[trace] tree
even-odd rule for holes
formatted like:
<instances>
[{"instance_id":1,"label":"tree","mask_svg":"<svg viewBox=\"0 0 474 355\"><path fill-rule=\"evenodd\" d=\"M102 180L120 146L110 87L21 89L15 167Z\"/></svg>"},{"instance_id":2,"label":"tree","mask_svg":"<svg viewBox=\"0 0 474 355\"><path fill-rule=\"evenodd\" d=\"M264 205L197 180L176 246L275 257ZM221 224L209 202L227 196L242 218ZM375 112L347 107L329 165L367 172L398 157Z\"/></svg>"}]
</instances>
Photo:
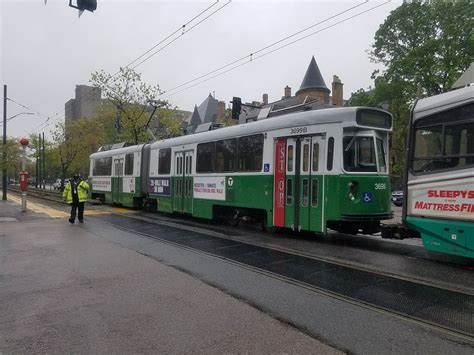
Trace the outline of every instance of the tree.
<instances>
[{"instance_id":1,"label":"tree","mask_svg":"<svg viewBox=\"0 0 474 355\"><path fill-rule=\"evenodd\" d=\"M89 155L94 152L103 144L104 138L104 131L102 125L97 120L85 119L79 119L66 124L61 122L57 124L53 136L54 147L52 149L52 158L57 160L61 174L62 182L71 173L76 172L88 177Z\"/></svg>"},{"instance_id":2,"label":"tree","mask_svg":"<svg viewBox=\"0 0 474 355\"><path fill-rule=\"evenodd\" d=\"M174 122L170 121L171 110L168 102L164 101L160 102L162 108L155 112L159 113L150 118L153 108L151 105L162 92L158 85L153 86L142 82L141 75L129 67L121 68L117 76L113 76L102 71L93 73L90 80L93 85L100 88L103 94L110 104L110 108L108 114L110 120L111 113L115 118L115 127L117 131L117 138L136 144L148 142L151 138L146 128L152 127L159 128L158 135L166 137L179 135L180 131L176 130Z\"/></svg>"},{"instance_id":3,"label":"tree","mask_svg":"<svg viewBox=\"0 0 474 355\"><path fill-rule=\"evenodd\" d=\"M384 64L386 69L382 72L375 71L373 75L374 79L391 84L397 84L402 91L401 94L409 99L413 99L419 94L430 96L448 91L456 79L468 68L474 57L474 46L471 35L473 26L474 8L469 0L459 1L420 1L406 2L392 12L376 32L370 55L373 62Z\"/></svg>"},{"instance_id":4,"label":"tree","mask_svg":"<svg viewBox=\"0 0 474 355\"><path fill-rule=\"evenodd\" d=\"M6 154L6 162L7 176L9 179L13 179L18 180L19 174L21 170L22 164L22 160L25 154L18 140L13 138L8 139L7 137L6 145L0 144L0 176L3 171L4 165L3 154Z\"/></svg>"},{"instance_id":5,"label":"tree","mask_svg":"<svg viewBox=\"0 0 474 355\"><path fill-rule=\"evenodd\" d=\"M377 70L372 74L375 86L367 91L362 89L352 94L350 101L351 106L359 105L388 108L394 116L394 130L392 136L392 174L401 175L404 168L404 154L410 106L417 97L435 95L449 90L454 81L468 68L474 56L474 49L471 33L473 26L474 7L467 0L453 2L443 1L421 1L405 2L391 13L376 32L370 54L370 58L373 62L384 65L385 69L381 71Z\"/></svg>"}]
</instances>

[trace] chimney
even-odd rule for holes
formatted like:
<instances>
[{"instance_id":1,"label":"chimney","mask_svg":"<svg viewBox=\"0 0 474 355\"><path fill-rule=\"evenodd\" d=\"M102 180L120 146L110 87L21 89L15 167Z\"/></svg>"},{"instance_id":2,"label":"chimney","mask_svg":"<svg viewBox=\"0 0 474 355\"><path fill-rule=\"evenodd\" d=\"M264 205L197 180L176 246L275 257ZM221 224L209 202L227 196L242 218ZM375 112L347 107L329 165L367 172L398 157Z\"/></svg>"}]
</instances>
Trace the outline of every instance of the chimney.
<instances>
[{"instance_id":1,"label":"chimney","mask_svg":"<svg viewBox=\"0 0 474 355\"><path fill-rule=\"evenodd\" d=\"M291 87L290 87L287 85L284 89L284 98L288 98L291 97Z\"/></svg>"},{"instance_id":2,"label":"chimney","mask_svg":"<svg viewBox=\"0 0 474 355\"><path fill-rule=\"evenodd\" d=\"M263 105L268 105L268 94L266 93L264 94L263 95Z\"/></svg>"},{"instance_id":3,"label":"chimney","mask_svg":"<svg viewBox=\"0 0 474 355\"><path fill-rule=\"evenodd\" d=\"M343 84L340 79L337 75L333 75L332 90L332 104L335 106L342 107L343 105Z\"/></svg>"},{"instance_id":4,"label":"chimney","mask_svg":"<svg viewBox=\"0 0 474 355\"><path fill-rule=\"evenodd\" d=\"M217 119L223 119L225 115L225 101L218 101L217 114Z\"/></svg>"}]
</instances>

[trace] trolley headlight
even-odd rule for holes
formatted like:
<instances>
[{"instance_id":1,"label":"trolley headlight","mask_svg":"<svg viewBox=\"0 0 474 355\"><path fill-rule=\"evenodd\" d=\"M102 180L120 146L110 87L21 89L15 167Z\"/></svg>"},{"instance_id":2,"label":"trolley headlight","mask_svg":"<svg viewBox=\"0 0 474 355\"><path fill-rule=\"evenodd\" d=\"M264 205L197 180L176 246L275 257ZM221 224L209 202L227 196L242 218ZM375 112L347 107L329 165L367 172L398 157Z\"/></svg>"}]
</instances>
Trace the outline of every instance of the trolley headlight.
<instances>
[{"instance_id":1,"label":"trolley headlight","mask_svg":"<svg viewBox=\"0 0 474 355\"><path fill-rule=\"evenodd\" d=\"M352 181L350 183L349 181L348 188L349 190L348 195L350 200L353 201L356 199L356 195L357 183L358 182Z\"/></svg>"}]
</instances>

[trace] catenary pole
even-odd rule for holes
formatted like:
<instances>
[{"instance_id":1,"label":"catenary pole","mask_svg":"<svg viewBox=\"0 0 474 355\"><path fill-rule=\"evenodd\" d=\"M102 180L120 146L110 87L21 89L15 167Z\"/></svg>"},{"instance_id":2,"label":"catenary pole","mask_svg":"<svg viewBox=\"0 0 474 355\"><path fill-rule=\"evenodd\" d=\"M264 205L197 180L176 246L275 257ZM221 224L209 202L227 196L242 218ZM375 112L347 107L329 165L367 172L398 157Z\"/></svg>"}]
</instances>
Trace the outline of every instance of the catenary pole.
<instances>
[{"instance_id":1,"label":"catenary pole","mask_svg":"<svg viewBox=\"0 0 474 355\"><path fill-rule=\"evenodd\" d=\"M7 154L6 150L7 146L6 147L7 133L7 85L4 85L4 94L3 117L3 158L2 181L2 200L7 200Z\"/></svg>"},{"instance_id":2,"label":"catenary pole","mask_svg":"<svg viewBox=\"0 0 474 355\"><path fill-rule=\"evenodd\" d=\"M35 186L38 187L39 177L39 142L37 142L36 147L36 175L35 179L36 183Z\"/></svg>"},{"instance_id":3,"label":"catenary pole","mask_svg":"<svg viewBox=\"0 0 474 355\"><path fill-rule=\"evenodd\" d=\"M37 176L38 182L36 186L37 188L41 188L41 157L42 159L41 150L41 134L38 134L38 178Z\"/></svg>"},{"instance_id":4,"label":"catenary pole","mask_svg":"<svg viewBox=\"0 0 474 355\"><path fill-rule=\"evenodd\" d=\"M45 178L46 175L45 172L45 143L44 132L42 132L42 169L43 185L43 189L47 188L45 186L46 183Z\"/></svg>"}]
</instances>

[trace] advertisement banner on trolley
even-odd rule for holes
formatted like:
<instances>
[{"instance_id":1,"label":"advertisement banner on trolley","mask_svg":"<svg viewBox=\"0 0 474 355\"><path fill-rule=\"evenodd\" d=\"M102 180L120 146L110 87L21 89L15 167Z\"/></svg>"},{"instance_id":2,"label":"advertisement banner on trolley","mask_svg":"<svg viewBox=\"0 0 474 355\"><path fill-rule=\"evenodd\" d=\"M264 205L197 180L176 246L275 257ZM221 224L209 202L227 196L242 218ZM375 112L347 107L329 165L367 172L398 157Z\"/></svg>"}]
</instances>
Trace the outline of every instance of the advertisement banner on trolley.
<instances>
[{"instance_id":1,"label":"advertisement banner on trolley","mask_svg":"<svg viewBox=\"0 0 474 355\"><path fill-rule=\"evenodd\" d=\"M171 195L170 188L170 179L171 178L168 177L164 178L150 178L150 193L165 196L169 196Z\"/></svg>"},{"instance_id":2,"label":"advertisement banner on trolley","mask_svg":"<svg viewBox=\"0 0 474 355\"><path fill-rule=\"evenodd\" d=\"M225 177L194 177L193 194L194 198L202 199L219 200L225 201L226 199Z\"/></svg>"},{"instance_id":3,"label":"advertisement banner on trolley","mask_svg":"<svg viewBox=\"0 0 474 355\"><path fill-rule=\"evenodd\" d=\"M273 218L273 222L274 226L279 227L284 227L285 223L285 189L286 167L286 139L279 139L275 141L275 149L274 178L274 195Z\"/></svg>"},{"instance_id":4,"label":"advertisement banner on trolley","mask_svg":"<svg viewBox=\"0 0 474 355\"><path fill-rule=\"evenodd\" d=\"M109 177L93 177L91 181L93 191L98 191L111 192L111 178Z\"/></svg>"},{"instance_id":5,"label":"advertisement banner on trolley","mask_svg":"<svg viewBox=\"0 0 474 355\"><path fill-rule=\"evenodd\" d=\"M474 182L470 179L462 179L455 183L437 183L425 184L418 186L409 187L409 214L414 215L421 215L426 217L459 219L464 220L474 220Z\"/></svg>"}]
</instances>

